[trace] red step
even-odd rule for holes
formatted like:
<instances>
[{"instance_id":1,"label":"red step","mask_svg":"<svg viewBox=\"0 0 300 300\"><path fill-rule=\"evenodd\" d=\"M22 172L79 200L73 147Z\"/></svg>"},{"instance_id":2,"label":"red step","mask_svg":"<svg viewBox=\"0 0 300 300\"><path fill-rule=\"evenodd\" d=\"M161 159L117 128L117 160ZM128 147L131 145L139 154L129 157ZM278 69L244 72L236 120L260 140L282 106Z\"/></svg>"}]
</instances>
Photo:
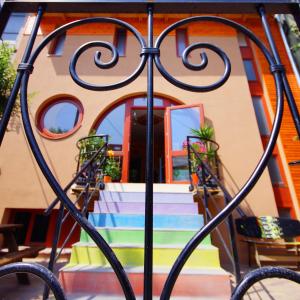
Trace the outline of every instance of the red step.
<instances>
[{"instance_id":1,"label":"red step","mask_svg":"<svg viewBox=\"0 0 300 300\"><path fill-rule=\"evenodd\" d=\"M110 268L103 268L78 265L74 267L67 267L61 270L59 277L64 289L67 294L82 293L104 295L124 295L116 276ZM198 297L210 299L230 299L231 292L229 274L220 269L203 269L201 270L183 270L176 283L173 290L172 296L179 297ZM128 268L126 272L135 292L136 296L141 296L143 293L143 274L141 268ZM160 295L169 270L163 269L155 269L153 276L153 295L158 296Z\"/></svg>"}]
</instances>

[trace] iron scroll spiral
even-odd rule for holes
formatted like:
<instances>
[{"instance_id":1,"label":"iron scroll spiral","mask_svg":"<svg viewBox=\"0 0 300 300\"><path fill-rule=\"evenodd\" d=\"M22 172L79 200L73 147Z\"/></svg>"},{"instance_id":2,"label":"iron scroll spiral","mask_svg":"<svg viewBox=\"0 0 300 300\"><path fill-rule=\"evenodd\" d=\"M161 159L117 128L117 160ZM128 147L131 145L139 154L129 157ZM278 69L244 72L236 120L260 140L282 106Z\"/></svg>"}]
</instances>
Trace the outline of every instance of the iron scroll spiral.
<instances>
[{"instance_id":1,"label":"iron scroll spiral","mask_svg":"<svg viewBox=\"0 0 300 300\"><path fill-rule=\"evenodd\" d=\"M77 49L70 60L69 69L72 79L80 86L86 89L96 91L105 91L117 89L126 86L137 78L144 69L147 59L146 55L141 55L141 59L139 64L132 74L123 80L116 83L104 85L98 85L89 83L82 80L77 73L76 68L77 61L82 53L93 47L102 47L108 49L112 54L112 59L108 62L103 62L101 59L101 51L96 51L94 58L95 65L101 69L109 69L114 67L118 62L119 55L115 46L111 43L104 41L92 41L83 45ZM38 46L32 55L29 64L33 64L40 53L45 47L50 42L55 38L66 32L68 30L82 25L94 23L107 23L116 25L127 30L132 33L137 40L141 48L141 54L143 49L146 48L146 42L138 30L128 23L118 19L102 17L96 17L94 18L87 18L66 24L58 28L45 37L41 43Z\"/></svg>"},{"instance_id":2,"label":"iron scroll spiral","mask_svg":"<svg viewBox=\"0 0 300 300\"><path fill-rule=\"evenodd\" d=\"M206 52L201 52L200 55L201 62L198 64L191 63L189 60L189 56L191 52L197 49L208 49L210 50L220 57L224 64L224 72L220 79L216 82L210 85L203 86L199 86L188 84L178 80L169 73L165 68L162 63L159 55L155 55L155 62L156 66L163 77L172 84L180 88L188 91L201 92L206 92L214 90L224 85L230 76L231 70L231 64L229 59L225 52L218 47L214 45L207 43L194 43L186 48L183 52L182 57L182 62L185 67L190 70L195 71L200 71L206 68L208 64L208 58ZM198 21L202 21L204 17L191 17L193 18L188 18L175 23L170 26L163 31L158 38L155 44L155 48L159 49L161 46L165 38L172 31L186 24Z\"/></svg>"},{"instance_id":3,"label":"iron scroll spiral","mask_svg":"<svg viewBox=\"0 0 300 300\"><path fill-rule=\"evenodd\" d=\"M237 286L234 290L231 297L231 300L238 300L243 299L243 297L249 289L252 286L259 281L268 278L280 278L289 280L294 282L300 284L300 274L294 271L285 268L279 267L262 267L262 268L254 270L248 273L244 278Z\"/></svg>"},{"instance_id":4,"label":"iron scroll spiral","mask_svg":"<svg viewBox=\"0 0 300 300\"><path fill-rule=\"evenodd\" d=\"M53 273L50 271L45 267L39 264L27 263L10 263L12 264L5 265L0 268L0 278L10 274L23 273L32 274L40 278L43 282L47 284L47 285L53 293L55 299L64 300L66 299L62 288L59 282Z\"/></svg>"},{"instance_id":5,"label":"iron scroll spiral","mask_svg":"<svg viewBox=\"0 0 300 300\"><path fill-rule=\"evenodd\" d=\"M87 50L88 49L94 47L102 47L107 49L111 51L112 55L111 61L107 62L103 62L101 59L101 52L97 51L94 56L94 61L95 65L101 69L107 69L112 68L118 63L119 57L118 52L114 45L110 43L102 41L93 41L85 44L78 48L73 55L70 62L69 71L72 78L78 85L84 88L92 90L100 90L104 88L103 86L99 86L92 84L90 84L80 79L76 71L76 65L81 54Z\"/></svg>"},{"instance_id":6,"label":"iron scroll spiral","mask_svg":"<svg viewBox=\"0 0 300 300\"><path fill-rule=\"evenodd\" d=\"M276 88L276 111L270 136L264 152L254 170L244 185L228 205L195 234L191 240L189 241L180 254L173 265L165 283L160 299L165 300L169 299L177 279L186 262L192 253L205 237L209 234L233 212L252 189L264 171L275 146L279 132L283 114L283 95L282 80L281 76L282 68L277 68L276 62L273 56L265 46L254 34L254 33L245 27L233 21L224 18L212 16L198 16L184 19L169 26L158 38L155 46L160 47L162 41L168 33L178 27L194 22L215 22L223 24L242 32L260 49L270 66L270 70L273 75ZM201 92L217 88L215 84L207 87L195 86L190 86L184 83L178 81L165 71L161 64L159 57L155 56L155 62L157 67L163 76L170 82L183 89ZM189 51L188 48L184 50Z\"/></svg>"},{"instance_id":7,"label":"iron scroll spiral","mask_svg":"<svg viewBox=\"0 0 300 300\"><path fill-rule=\"evenodd\" d=\"M107 259L115 273L122 287L126 299L136 299L132 287L125 271L112 249L102 236L98 233L96 229L87 219L82 216L73 203L66 194L54 176L47 164L35 138L31 124L28 109L27 93L29 78L36 60L39 55L49 42L69 29L82 25L90 23L109 23L124 27L130 31L138 40L142 48L146 47L145 42L140 33L133 27L127 23L117 19L97 17L99 18L88 18L72 22L62 26L48 35L37 47L31 56L28 62L28 67L24 74L21 85L21 109L22 119L26 135L34 156L43 174L51 187L57 196L76 221L90 236ZM81 81L76 72L76 62L81 53L93 45L100 46L110 49L113 53L113 57L111 61L105 64L100 60L101 52L96 52L94 60L98 67L111 68L117 63L117 55L114 46L108 43L102 42L92 42L84 45L76 51L71 61L70 68L76 82ZM143 70L146 63L146 56L142 56L141 61L135 72L121 82L109 85L93 85L83 82L80 85L90 90L104 91L111 90L125 86L135 80Z\"/></svg>"}]
</instances>

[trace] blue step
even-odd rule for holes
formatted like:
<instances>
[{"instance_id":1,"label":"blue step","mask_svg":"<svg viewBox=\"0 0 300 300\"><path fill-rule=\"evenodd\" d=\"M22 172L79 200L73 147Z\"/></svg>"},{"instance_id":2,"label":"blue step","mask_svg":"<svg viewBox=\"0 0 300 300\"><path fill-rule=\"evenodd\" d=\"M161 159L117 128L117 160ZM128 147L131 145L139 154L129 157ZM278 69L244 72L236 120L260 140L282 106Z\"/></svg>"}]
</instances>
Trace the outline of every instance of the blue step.
<instances>
[{"instance_id":1,"label":"blue step","mask_svg":"<svg viewBox=\"0 0 300 300\"><path fill-rule=\"evenodd\" d=\"M89 220L94 226L99 227L112 227L135 228L144 228L144 215L132 214L123 214L115 213L117 214L101 213L89 213ZM153 222L153 227L157 229L197 229L201 228L204 224L202 215L154 215Z\"/></svg>"}]
</instances>

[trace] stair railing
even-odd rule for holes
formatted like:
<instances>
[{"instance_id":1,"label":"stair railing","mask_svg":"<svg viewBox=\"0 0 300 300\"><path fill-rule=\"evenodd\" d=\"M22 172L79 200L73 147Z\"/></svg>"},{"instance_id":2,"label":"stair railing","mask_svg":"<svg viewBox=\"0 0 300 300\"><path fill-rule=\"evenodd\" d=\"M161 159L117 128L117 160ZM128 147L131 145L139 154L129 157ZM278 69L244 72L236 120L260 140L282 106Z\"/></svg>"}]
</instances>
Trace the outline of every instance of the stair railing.
<instances>
[{"instance_id":1,"label":"stair railing","mask_svg":"<svg viewBox=\"0 0 300 300\"><path fill-rule=\"evenodd\" d=\"M83 203L81 211L77 211L82 215L80 216L87 218L88 209L90 202L94 197L95 193L104 188L103 179L103 174L102 170L106 161L108 145L108 135L98 135L97 138L103 139L103 144L98 150L92 149L88 155L89 159L80 165L80 161L82 156L82 149L78 146L80 141L92 138L92 136L80 139L77 144L79 151L77 170L76 174L74 177L65 188L64 191L67 193L70 188L84 175L85 180L85 184L81 192L77 196L74 205L77 205L83 196ZM60 204L55 230L53 237L52 247L48 264L48 269L53 273L54 266L73 234L78 224L75 220L73 226L62 244L58 253L57 252L62 227L70 214L68 210L64 216L64 207L61 201ZM57 197L44 212L46 215L50 215L52 211L59 199ZM48 299L49 295L49 289L48 285L45 285L43 295L44 300ZM95 181L94 190L90 191L91 185Z\"/></svg>"},{"instance_id":2,"label":"stair railing","mask_svg":"<svg viewBox=\"0 0 300 300\"><path fill-rule=\"evenodd\" d=\"M202 139L196 136L187 136L188 162L190 185L190 190L194 189L192 176L192 172L196 173L197 179L196 185L203 187L203 194L200 198L204 207L206 219L208 223L213 217L213 216L209 208L209 200L213 203L218 213L222 210L218 208L210 191L210 188L214 188L219 187L224 194L225 206L227 206L233 198L219 179L218 158L217 153L219 146L217 143L209 139ZM228 228L229 238L231 246L231 251L229 250L223 237L217 226L216 228L216 232L221 242L224 249L232 264L237 283L241 280L240 267L235 235L234 224L232 214L230 214L225 222ZM201 153L198 146L200 141L200 143L206 142L206 147L208 142L214 145L215 149L205 147ZM237 207L237 210L241 217L246 215L241 208ZM213 166L215 171L210 168ZM196 189L198 194L200 194L197 188ZM212 149L211 153L207 152ZM195 139L199 141L195 143ZM197 150L195 145L197 145Z\"/></svg>"}]
</instances>

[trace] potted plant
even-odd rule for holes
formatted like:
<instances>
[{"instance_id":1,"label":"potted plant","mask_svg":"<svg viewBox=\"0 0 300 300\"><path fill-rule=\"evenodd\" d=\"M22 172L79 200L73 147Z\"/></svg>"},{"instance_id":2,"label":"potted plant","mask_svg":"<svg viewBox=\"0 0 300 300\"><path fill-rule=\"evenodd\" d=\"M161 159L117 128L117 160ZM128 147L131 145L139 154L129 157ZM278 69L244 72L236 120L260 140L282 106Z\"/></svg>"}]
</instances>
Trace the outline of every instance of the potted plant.
<instances>
[{"instance_id":1,"label":"potted plant","mask_svg":"<svg viewBox=\"0 0 300 300\"><path fill-rule=\"evenodd\" d=\"M81 168L85 167L88 162L97 151L105 144L105 140L103 136L96 135L96 131L92 131L87 137L80 138L77 142L77 147L79 150L78 162L77 167L77 173ZM103 152L100 152L94 160L90 167L83 172L76 182L78 184L84 185L87 181L89 179L92 184L95 184L99 165L99 163L103 158Z\"/></svg>"},{"instance_id":2,"label":"potted plant","mask_svg":"<svg viewBox=\"0 0 300 300\"><path fill-rule=\"evenodd\" d=\"M79 158L80 164L81 165L86 161L90 159L96 151L104 145L105 141L103 137L101 136L97 136L95 130L92 130L87 137L82 138L77 142L77 146L80 150ZM97 156L96 161L101 159L99 158Z\"/></svg>"},{"instance_id":3,"label":"potted plant","mask_svg":"<svg viewBox=\"0 0 300 300\"><path fill-rule=\"evenodd\" d=\"M112 150L108 150L110 151L107 151L108 157L106 160L105 166L104 169L104 182L119 181L121 176L120 160L114 157L114 153Z\"/></svg>"},{"instance_id":4,"label":"potted plant","mask_svg":"<svg viewBox=\"0 0 300 300\"><path fill-rule=\"evenodd\" d=\"M198 129L191 129L191 132L194 136L199 138L199 140L192 142L191 145L196 153L191 150L191 174L193 182L198 182L198 178L197 171L201 170L200 166L201 162L202 161L206 162L212 169L214 172L216 169L216 152L218 148L218 144L217 144L212 140L214 133L213 127L206 125Z\"/></svg>"}]
</instances>

